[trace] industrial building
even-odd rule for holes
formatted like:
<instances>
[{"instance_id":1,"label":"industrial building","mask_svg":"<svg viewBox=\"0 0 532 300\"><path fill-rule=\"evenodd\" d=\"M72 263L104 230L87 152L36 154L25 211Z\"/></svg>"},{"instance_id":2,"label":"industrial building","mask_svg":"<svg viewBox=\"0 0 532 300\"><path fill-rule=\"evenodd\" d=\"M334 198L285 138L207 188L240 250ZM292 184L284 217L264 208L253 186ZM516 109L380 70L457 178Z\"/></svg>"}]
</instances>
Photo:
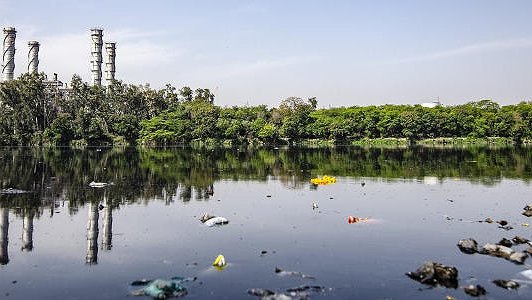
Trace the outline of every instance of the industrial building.
<instances>
[{"instance_id":1,"label":"industrial building","mask_svg":"<svg viewBox=\"0 0 532 300\"><path fill-rule=\"evenodd\" d=\"M94 28L90 30L90 38L91 42L90 49L90 62L91 84L95 86L102 86L102 70L103 56L102 52L104 43L103 40L103 29L99 28ZM17 32L14 27L4 27L3 32L3 45L1 73L0 81L10 81L14 79L15 65L15 53L16 49L15 45ZM105 42L106 57L105 68L105 78L107 86L111 85L115 78L116 67L115 63L116 59L116 42ZM28 52L27 73L39 73L39 51L41 44L37 41L28 41ZM45 82L48 87L67 90L65 85L59 80L57 73L54 73L53 79Z\"/></svg>"}]
</instances>

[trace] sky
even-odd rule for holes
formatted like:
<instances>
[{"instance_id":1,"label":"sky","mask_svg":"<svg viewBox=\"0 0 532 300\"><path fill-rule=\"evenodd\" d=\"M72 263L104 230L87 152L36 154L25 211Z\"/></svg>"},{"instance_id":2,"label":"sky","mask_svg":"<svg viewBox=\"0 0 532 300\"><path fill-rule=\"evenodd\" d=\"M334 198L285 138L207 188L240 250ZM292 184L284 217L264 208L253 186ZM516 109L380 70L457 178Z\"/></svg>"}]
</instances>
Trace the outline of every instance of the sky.
<instances>
[{"instance_id":1,"label":"sky","mask_svg":"<svg viewBox=\"0 0 532 300\"><path fill-rule=\"evenodd\" d=\"M34 40L41 42L39 72L58 73L61 80L69 82L73 74L78 74L86 81L90 81L90 29L96 27L104 29L104 40L117 42L116 78L126 83L147 84L158 89L169 83L176 87L209 88L216 96L215 103L222 106L266 104L271 107L276 106L286 97L317 97L319 107L395 104L416 104L438 100L445 105L454 105L489 98L503 105L532 100L532 1L526 0L400 0L335 1L293 0L211 0L158 0L142 1L120 0L97 1L59 0L36 1L18 0L0 0L0 27L15 27L17 31L15 77L27 70L27 41Z\"/></svg>"}]
</instances>

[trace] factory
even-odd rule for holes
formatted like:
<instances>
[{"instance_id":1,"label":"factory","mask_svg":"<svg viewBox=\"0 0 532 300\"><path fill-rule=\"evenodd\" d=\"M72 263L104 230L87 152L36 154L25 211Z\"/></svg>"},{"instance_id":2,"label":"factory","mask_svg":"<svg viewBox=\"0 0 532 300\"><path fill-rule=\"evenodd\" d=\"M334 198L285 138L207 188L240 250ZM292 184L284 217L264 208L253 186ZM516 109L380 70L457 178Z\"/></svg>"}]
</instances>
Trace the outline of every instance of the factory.
<instances>
[{"instance_id":1,"label":"factory","mask_svg":"<svg viewBox=\"0 0 532 300\"><path fill-rule=\"evenodd\" d=\"M16 38L17 30L13 27L3 27L3 46L1 72L0 81L10 81L14 79L15 66ZM90 60L91 84L95 86L102 86L102 69L103 57L102 50L104 49L103 34L103 29L99 28L94 28L90 30L90 39L91 43L90 50ZM105 80L107 86L111 85L115 78L116 67L115 63L116 59L116 42L105 42L106 59L105 62ZM27 69L27 73L39 73L39 51L41 44L37 41L28 41ZM52 87L58 89L66 89L66 85L59 81L57 73L53 73L53 79L44 82L48 87Z\"/></svg>"}]
</instances>

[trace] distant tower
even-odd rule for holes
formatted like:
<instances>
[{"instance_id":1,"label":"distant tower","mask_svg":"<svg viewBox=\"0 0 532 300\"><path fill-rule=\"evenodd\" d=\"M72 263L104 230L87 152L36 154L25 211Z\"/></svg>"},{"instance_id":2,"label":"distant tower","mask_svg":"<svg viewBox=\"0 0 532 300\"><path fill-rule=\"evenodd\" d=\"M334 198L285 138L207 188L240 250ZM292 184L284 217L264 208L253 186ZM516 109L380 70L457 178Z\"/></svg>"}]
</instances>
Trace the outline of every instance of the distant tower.
<instances>
[{"instance_id":1,"label":"distant tower","mask_svg":"<svg viewBox=\"0 0 532 300\"><path fill-rule=\"evenodd\" d=\"M106 63L105 61L106 68L105 73L106 71L106 76L107 86L110 86L115 79L115 73L116 69L115 65L116 51L116 43L112 42L107 42L106 44L105 42L106 56Z\"/></svg>"},{"instance_id":2,"label":"distant tower","mask_svg":"<svg viewBox=\"0 0 532 300\"><path fill-rule=\"evenodd\" d=\"M92 42L91 49L91 73L92 85L96 85L101 86L102 70L102 61L103 61L102 57L103 35L103 30L95 28L91 30L91 38Z\"/></svg>"},{"instance_id":3,"label":"distant tower","mask_svg":"<svg viewBox=\"0 0 532 300\"><path fill-rule=\"evenodd\" d=\"M6 81L13 80L14 76L15 62L14 63L15 51L15 46L16 32L15 28L11 27L5 27L3 30L4 35L3 42L3 56L2 75L2 79Z\"/></svg>"},{"instance_id":4,"label":"distant tower","mask_svg":"<svg viewBox=\"0 0 532 300\"><path fill-rule=\"evenodd\" d=\"M38 73L39 58L38 57L39 49L40 45L39 42L35 41L29 41L28 44L29 49L28 56L28 73Z\"/></svg>"}]
</instances>

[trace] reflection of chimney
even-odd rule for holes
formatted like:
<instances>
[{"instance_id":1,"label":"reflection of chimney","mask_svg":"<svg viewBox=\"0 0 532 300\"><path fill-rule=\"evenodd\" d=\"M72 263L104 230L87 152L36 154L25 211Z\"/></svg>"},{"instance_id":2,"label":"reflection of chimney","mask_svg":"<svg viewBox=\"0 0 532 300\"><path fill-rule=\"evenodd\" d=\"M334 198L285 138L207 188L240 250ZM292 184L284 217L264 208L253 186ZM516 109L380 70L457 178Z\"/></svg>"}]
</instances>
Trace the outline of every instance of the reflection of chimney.
<instances>
[{"instance_id":1,"label":"reflection of chimney","mask_svg":"<svg viewBox=\"0 0 532 300\"><path fill-rule=\"evenodd\" d=\"M26 251L32 251L33 249L33 223L34 213L31 211L24 216L23 221L22 245L21 250Z\"/></svg>"},{"instance_id":2,"label":"reflection of chimney","mask_svg":"<svg viewBox=\"0 0 532 300\"><path fill-rule=\"evenodd\" d=\"M113 220L112 213L112 207L111 202L104 194L104 201L105 209L104 207L103 226L103 236L102 249L107 250L111 250L112 246L112 224Z\"/></svg>"},{"instance_id":3,"label":"reflection of chimney","mask_svg":"<svg viewBox=\"0 0 532 300\"><path fill-rule=\"evenodd\" d=\"M97 86L101 86L102 69L101 67L102 61L103 31L103 29L91 29L91 38L92 42L91 49L91 73L92 85Z\"/></svg>"},{"instance_id":4,"label":"reflection of chimney","mask_svg":"<svg viewBox=\"0 0 532 300\"><path fill-rule=\"evenodd\" d=\"M98 220L99 216L98 205L94 203L89 203L88 215L87 232L87 245L86 264L97 264L98 247L97 243L98 235Z\"/></svg>"},{"instance_id":5,"label":"reflection of chimney","mask_svg":"<svg viewBox=\"0 0 532 300\"><path fill-rule=\"evenodd\" d=\"M36 41L31 41L27 43L29 48L28 57L28 73L38 73L38 67L39 61L38 56L40 43Z\"/></svg>"},{"instance_id":6,"label":"reflection of chimney","mask_svg":"<svg viewBox=\"0 0 532 300\"><path fill-rule=\"evenodd\" d=\"M6 208L0 208L0 239L1 237L0 244L0 265L5 265L9 262L8 251L8 239L9 217L9 210Z\"/></svg>"},{"instance_id":7,"label":"reflection of chimney","mask_svg":"<svg viewBox=\"0 0 532 300\"><path fill-rule=\"evenodd\" d=\"M3 80L8 81L13 80L14 76L15 62L14 63L15 53L15 46L16 32L15 28L11 27L5 27L3 30L4 35L3 44L3 57L2 74Z\"/></svg>"},{"instance_id":8,"label":"reflection of chimney","mask_svg":"<svg viewBox=\"0 0 532 300\"><path fill-rule=\"evenodd\" d=\"M116 68L115 64L116 52L116 43L112 42L107 42L106 44L105 42L106 56L106 63L105 61L106 68L105 73L106 71L106 78L107 86L110 86L115 79L115 74Z\"/></svg>"}]
</instances>

